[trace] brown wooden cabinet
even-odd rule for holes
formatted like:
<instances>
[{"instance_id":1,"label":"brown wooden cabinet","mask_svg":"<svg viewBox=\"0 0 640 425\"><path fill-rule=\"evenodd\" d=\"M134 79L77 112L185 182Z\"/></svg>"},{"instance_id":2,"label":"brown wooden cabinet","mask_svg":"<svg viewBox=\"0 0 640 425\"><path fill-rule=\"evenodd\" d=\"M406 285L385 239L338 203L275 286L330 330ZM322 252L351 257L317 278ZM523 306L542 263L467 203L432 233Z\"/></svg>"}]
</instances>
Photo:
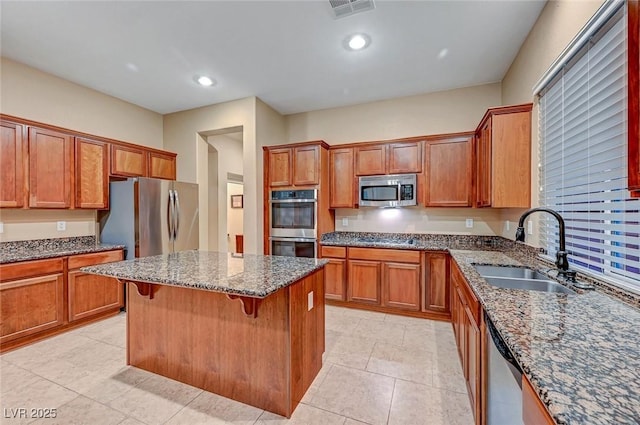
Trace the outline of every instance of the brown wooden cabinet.
<instances>
[{"instance_id":1,"label":"brown wooden cabinet","mask_svg":"<svg viewBox=\"0 0 640 425\"><path fill-rule=\"evenodd\" d=\"M115 176L130 177L143 177L148 175L147 166L147 153L143 148L139 148L127 145L111 144L111 175Z\"/></svg>"},{"instance_id":2,"label":"brown wooden cabinet","mask_svg":"<svg viewBox=\"0 0 640 425\"><path fill-rule=\"evenodd\" d=\"M357 205L357 181L355 177L354 166L354 148L338 148L329 150L329 161L330 183L329 189L330 193L330 208L352 208Z\"/></svg>"},{"instance_id":3,"label":"brown wooden cabinet","mask_svg":"<svg viewBox=\"0 0 640 425\"><path fill-rule=\"evenodd\" d=\"M29 126L28 132L29 136L29 208L70 208L72 204L72 179L73 171L72 167L74 150L72 136L61 132Z\"/></svg>"},{"instance_id":4,"label":"brown wooden cabinet","mask_svg":"<svg viewBox=\"0 0 640 425\"><path fill-rule=\"evenodd\" d=\"M462 133L458 134L446 135L436 138L430 138L425 141L425 205L431 207L472 207L473 185L473 133Z\"/></svg>"},{"instance_id":5,"label":"brown wooden cabinet","mask_svg":"<svg viewBox=\"0 0 640 425\"><path fill-rule=\"evenodd\" d=\"M153 151L149 151L148 155L149 157L149 163L148 167L149 171L149 177L171 180L176 180L176 154L166 154Z\"/></svg>"},{"instance_id":6,"label":"brown wooden cabinet","mask_svg":"<svg viewBox=\"0 0 640 425\"><path fill-rule=\"evenodd\" d=\"M122 250L104 252L78 255L69 257L68 262L69 271L68 276L68 320L71 322L111 311L117 311L124 306L124 287L114 278L83 273L77 269L81 267L123 260L123 254Z\"/></svg>"},{"instance_id":7,"label":"brown wooden cabinet","mask_svg":"<svg viewBox=\"0 0 640 425\"><path fill-rule=\"evenodd\" d=\"M423 262L424 266L425 280L424 301L422 307L423 311L434 311L448 314L450 311L450 298L449 267L450 257L448 253L444 252L429 252L424 254L424 258Z\"/></svg>"},{"instance_id":8,"label":"brown wooden cabinet","mask_svg":"<svg viewBox=\"0 0 640 425\"><path fill-rule=\"evenodd\" d=\"M456 264L453 261L450 268L451 290L452 319L455 337L458 349L472 409L476 424L481 423L482 409L481 411L482 397L481 373L482 374L481 363L483 347L480 330L481 318L481 309L480 304Z\"/></svg>"},{"instance_id":9,"label":"brown wooden cabinet","mask_svg":"<svg viewBox=\"0 0 640 425\"><path fill-rule=\"evenodd\" d=\"M420 310L420 264L413 264L389 262L383 262L383 269L382 287L383 291L383 306L412 310Z\"/></svg>"},{"instance_id":10,"label":"brown wooden cabinet","mask_svg":"<svg viewBox=\"0 0 640 425\"><path fill-rule=\"evenodd\" d=\"M100 141L96 141L84 138L75 137L75 208L102 209L107 209L109 198L108 187L109 159L108 144Z\"/></svg>"},{"instance_id":11,"label":"brown wooden cabinet","mask_svg":"<svg viewBox=\"0 0 640 425\"><path fill-rule=\"evenodd\" d=\"M292 186L292 162L291 158L292 152L292 148L278 148L268 150L269 176L269 186L273 187L282 186Z\"/></svg>"},{"instance_id":12,"label":"brown wooden cabinet","mask_svg":"<svg viewBox=\"0 0 640 425\"><path fill-rule=\"evenodd\" d=\"M329 263L325 267L324 277L325 281L325 295L326 299L329 299L342 301L346 300L346 248L344 247L323 246L320 251L321 257L329 260Z\"/></svg>"},{"instance_id":13,"label":"brown wooden cabinet","mask_svg":"<svg viewBox=\"0 0 640 425\"><path fill-rule=\"evenodd\" d=\"M347 297L348 301L353 302L365 303L379 305L381 301L381 262L377 261L357 260L348 260L348 284Z\"/></svg>"},{"instance_id":14,"label":"brown wooden cabinet","mask_svg":"<svg viewBox=\"0 0 640 425\"><path fill-rule=\"evenodd\" d=\"M355 147L355 172L357 176L368 175L400 174L403 173L420 173L422 170L422 141L400 141L375 144L370 144Z\"/></svg>"},{"instance_id":15,"label":"brown wooden cabinet","mask_svg":"<svg viewBox=\"0 0 640 425\"><path fill-rule=\"evenodd\" d=\"M530 207L531 190L531 114L532 104L519 105L491 108L486 113L476 131L476 179L477 197L476 206L490 206L495 208L510 207L526 208Z\"/></svg>"},{"instance_id":16,"label":"brown wooden cabinet","mask_svg":"<svg viewBox=\"0 0 640 425\"><path fill-rule=\"evenodd\" d=\"M0 207L5 207L16 208L23 207L26 193L25 186L25 161L27 157L27 145L24 139L24 126L20 124L2 120L0 123L1 136L0 143Z\"/></svg>"},{"instance_id":17,"label":"brown wooden cabinet","mask_svg":"<svg viewBox=\"0 0 640 425\"><path fill-rule=\"evenodd\" d=\"M306 146L293 147L293 186L318 185L320 182L320 145L306 145Z\"/></svg>"},{"instance_id":18,"label":"brown wooden cabinet","mask_svg":"<svg viewBox=\"0 0 640 425\"><path fill-rule=\"evenodd\" d=\"M523 375L522 380L522 396L523 414L522 418L525 425L553 425L556 423L553 419L540 399L526 375Z\"/></svg>"}]
</instances>

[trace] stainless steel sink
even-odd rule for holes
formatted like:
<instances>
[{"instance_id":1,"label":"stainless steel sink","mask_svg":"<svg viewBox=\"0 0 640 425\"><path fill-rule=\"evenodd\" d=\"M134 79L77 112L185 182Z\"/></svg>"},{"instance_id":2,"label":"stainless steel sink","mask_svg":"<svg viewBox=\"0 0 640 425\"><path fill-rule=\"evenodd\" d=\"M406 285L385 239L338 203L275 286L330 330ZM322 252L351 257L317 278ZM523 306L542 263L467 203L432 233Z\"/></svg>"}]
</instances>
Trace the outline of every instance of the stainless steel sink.
<instances>
[{"instance_id":1,"label":"stainless steel sink","mask_svg":"<svg viewBox=\"0 0 640 425\"><path fill-rule=\"evenodd\" d=\"M576 292L564 286L549 279L549 277L541 273L531 269L523 267L511 266L506 267L483 265L476 265L475 268L482 277L490 284L497 287L511 289L531 290L535 291L559 293L570 294L576 294Z\"/></svg>"},{"instance_id":2,"label":"stainless steel sink","mask_svg":"<svg viewBox=\"0 0 640 425\"><path fill-rule=\"evenodd\" d=\"M484 276L485 280L490 284L497 287L511 289L516 289L537 291L570 294L577 294L574 291L562 285L549 280L526 279L495 277Z\"/></svg>"},{"instance_id":3,"label":"stainless steel sink","mask_svg":"<svg viewBox=\"0 0 640 425\"><path fill-rule=\"evenodd\" d=\"M516 278L540 280L549 280L549 277L539 272L528 268L511 266L506 267L486 265L476 265L475 268L481 276L485 277L490 276L501 277Z\"/></svg>"}]
</instances>

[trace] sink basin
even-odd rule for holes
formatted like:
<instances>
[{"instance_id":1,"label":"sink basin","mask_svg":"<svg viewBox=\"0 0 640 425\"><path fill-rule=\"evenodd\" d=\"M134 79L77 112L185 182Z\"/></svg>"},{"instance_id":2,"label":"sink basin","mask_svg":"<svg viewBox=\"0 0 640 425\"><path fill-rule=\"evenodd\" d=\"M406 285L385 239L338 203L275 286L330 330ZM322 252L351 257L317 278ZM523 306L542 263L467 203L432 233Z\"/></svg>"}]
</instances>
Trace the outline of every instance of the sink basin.
<instances>
[{"instance_id":1,"label":"sink basin","mask_svg":"<svg viewBox=\"0 0 640 425\"><path fill-rule=\"evenodd\" d=\"M531 269L522 267L507 267L484 265L476 265L475 268L482 277L502 277L523 279L536 280L549 280L549 277L541 273Z\"/></svg>"},{"instance_id":2,"label":"sink basin","mask_svg":"<svg viewBox=\"0 0 640 425\"><path fill-rule=\"evenodd\" d=\"M570 294L577 294L574 291L562 285L549 280L526 279L484 276L485 280L490 284L497 287L511 289L517 289L547 292Z\"/></svg>"}]
</instances>

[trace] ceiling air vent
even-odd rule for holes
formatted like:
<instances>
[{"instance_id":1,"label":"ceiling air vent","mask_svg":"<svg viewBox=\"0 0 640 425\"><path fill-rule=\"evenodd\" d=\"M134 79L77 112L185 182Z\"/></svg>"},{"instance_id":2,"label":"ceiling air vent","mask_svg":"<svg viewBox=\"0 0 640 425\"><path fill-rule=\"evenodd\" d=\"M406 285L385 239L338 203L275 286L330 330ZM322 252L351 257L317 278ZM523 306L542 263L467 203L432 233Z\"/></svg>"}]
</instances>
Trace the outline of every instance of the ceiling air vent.
<instances>
[{"instance_id":1,"label":"ceiling air vent","mask_svg":"<svg viewBox=\"0 0 640 425\"><path fill-rule=\"evenodd\" d=\"M329 0L332 10L336 19L373 9L375 6L373 0Z\"/></svg>"}]
</instances>

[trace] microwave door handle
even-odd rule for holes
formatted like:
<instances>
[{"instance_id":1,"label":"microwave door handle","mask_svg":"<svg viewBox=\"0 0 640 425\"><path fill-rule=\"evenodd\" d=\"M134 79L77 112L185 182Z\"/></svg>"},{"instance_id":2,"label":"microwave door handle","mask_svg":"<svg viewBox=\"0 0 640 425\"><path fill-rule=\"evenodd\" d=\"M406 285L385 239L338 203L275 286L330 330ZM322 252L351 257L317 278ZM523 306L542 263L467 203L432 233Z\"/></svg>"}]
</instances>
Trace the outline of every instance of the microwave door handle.
<instances>
[{"instance_id":1,"label":"microwave door handle","mask_svg":"<svg viewBox=\"0 0 640 425\"><path fill-rule=\"evenodd\" d=\"M167 221L169 237L169 241L173 241L174 227L174 209L173 192L170 188L168 191L168 200L167 209L168 207Z\"/></svg>"},{"instance_id":2,"label":"microwave door handle","mask_svg":"<svg viewBox=\"0 0 640 425\"><path fill-rule=\"evenodd\" d=\"M177 190L174 190L175 202L175 215L174 236L174 241L176 240L179 233L180 219L180 206L179 195Z\"/></svg>"}]
</instances>

